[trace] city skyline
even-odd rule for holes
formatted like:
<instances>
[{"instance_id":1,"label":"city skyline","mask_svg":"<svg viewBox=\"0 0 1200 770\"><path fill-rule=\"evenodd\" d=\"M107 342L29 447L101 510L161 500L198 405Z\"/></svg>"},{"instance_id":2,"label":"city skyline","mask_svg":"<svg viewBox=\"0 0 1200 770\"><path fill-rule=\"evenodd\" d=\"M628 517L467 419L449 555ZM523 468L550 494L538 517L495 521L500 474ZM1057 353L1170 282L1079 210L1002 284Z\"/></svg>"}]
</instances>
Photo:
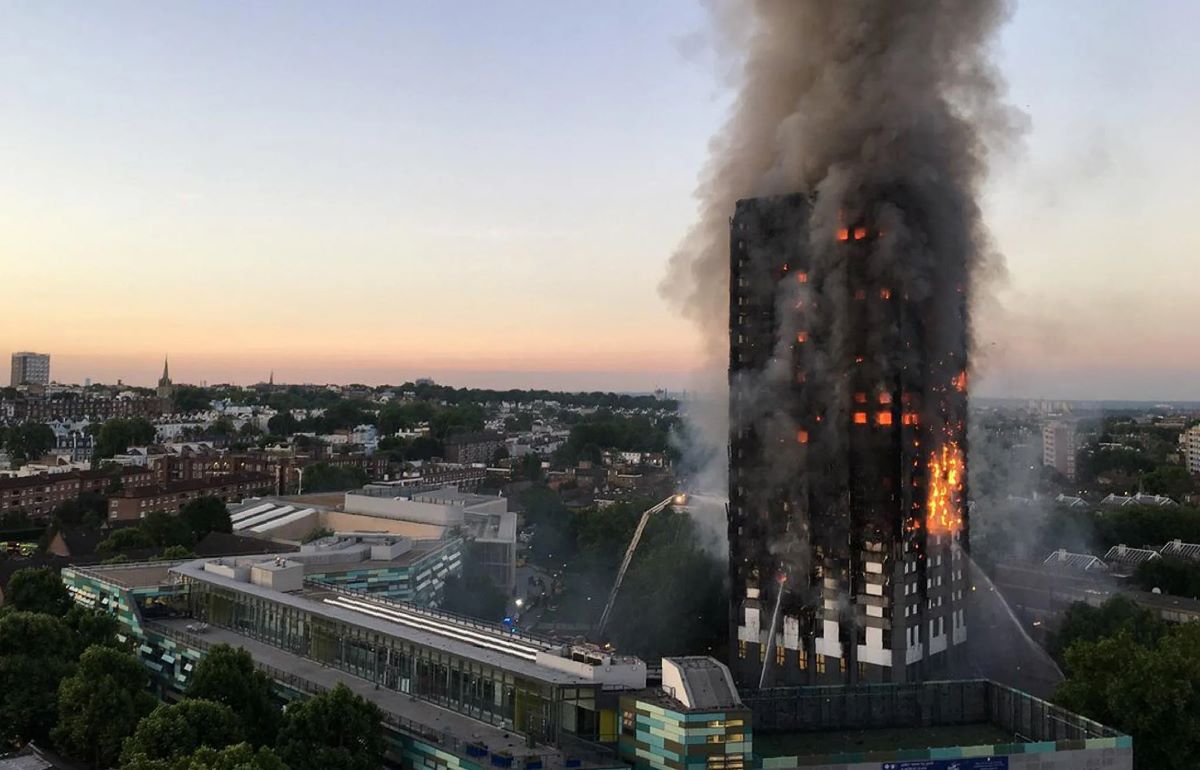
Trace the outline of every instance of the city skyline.
<instances>
[{"instance_id":1,"label":"city skyline","mask_svg":"<svg viewBox=\"0 0 1200 770\"><path fill-rule=\"evenodd\" d=\"M657 296L665 264L693 217L693 192L709 138L724 120L730 95L703 35L703 9L683 1L568 10L549 5L499 9L478 3L468 10L370 5L352 19L335 17L317 5L97 5L87 9L49 2L14 9L0 38L0 99L10 131L0 158L7 168L0 242L6 275L0 298L19 321L0 327L0 350L50 352L56 380L154 384L167 351L177 382L257 382L274 369L278 381L396 383L422 376L461 385L629 390L690 388L703 357L696 333ZM1078 2L1019 7L1002 35L997 62L1011 86L1009 99L1030 117L1023 144L995 163L984 210L1010 275L998 297L1006 312L979 307L976 394L1013 397L1190 399L1200 367L1179 355L1200 346L1200 311L1180 269L1200 238L1183 226L1196 159L1161 149L1184 145L1197 121L1194 66L1186 31L1200 10L1157 2L1131 7Z\"/></svg>"}]
</instances>

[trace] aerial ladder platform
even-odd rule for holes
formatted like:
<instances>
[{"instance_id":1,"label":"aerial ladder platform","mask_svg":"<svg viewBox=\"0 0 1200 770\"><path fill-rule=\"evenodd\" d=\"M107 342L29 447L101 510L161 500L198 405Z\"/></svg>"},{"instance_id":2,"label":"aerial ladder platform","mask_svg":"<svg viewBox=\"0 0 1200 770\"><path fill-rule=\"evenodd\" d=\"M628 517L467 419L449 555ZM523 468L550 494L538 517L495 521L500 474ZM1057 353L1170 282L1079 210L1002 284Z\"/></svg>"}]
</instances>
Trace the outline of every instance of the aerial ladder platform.
<instances>
[{"instance_id":1,"label":"aerial ladder platform","mask_svg":"<svg viewBox=\"0 0 1200 770\"><path fill-rule=\"evenodd\" d=\"M595 638L601 638L607 625L617 597L621 584L649 520L654 514L658 513L672 505L684 505L687 501L687 496L682 493L674 494L644 511L641 515L637 526L625 553L612 588L601 616L595 630Z\"/></svg>"}]
</instances>

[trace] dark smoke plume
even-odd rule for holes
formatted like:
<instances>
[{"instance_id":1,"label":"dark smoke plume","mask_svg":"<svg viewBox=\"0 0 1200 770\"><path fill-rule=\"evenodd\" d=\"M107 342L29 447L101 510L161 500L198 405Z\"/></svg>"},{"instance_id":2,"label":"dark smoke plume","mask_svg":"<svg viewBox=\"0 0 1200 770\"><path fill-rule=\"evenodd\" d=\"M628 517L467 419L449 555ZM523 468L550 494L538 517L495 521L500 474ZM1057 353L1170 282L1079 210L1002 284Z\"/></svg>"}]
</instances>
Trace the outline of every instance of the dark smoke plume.
<instances>
[{"instance_id":1,"label":"dark smoke plume","mask_svg":"<svg viewBox=\"0 0 1200 770\"><path fill-rule=\"evenodd\" d=\"M689 405L690 440L708 445L694 454L713 459L703 487L723 489L727 420L724 373L728 355L729 223L737 199L798 192L815 197L810 229L827 237L843 222L867 218L896 234L874 256L880 276L894 280L937 319L936 327L923 331L928 350L953 348L950 338L970 327L963 295L979 296L969 289L1002 272L1002 261L992 250L977 200L991 154L1018 131L1021 116L1002 103L1003 83L990 61L990 43L1011 9L1003 0L759 0L711 5L712 16L721 38L718 50L732 58L737 97L729 120L712 142L712 153L697 191L699 218L672 258L660 292L703 331L712 379L700 387L713 396L711 406ZM814 237L814 260L828 246Z\"/></svg>"}]
</instances>

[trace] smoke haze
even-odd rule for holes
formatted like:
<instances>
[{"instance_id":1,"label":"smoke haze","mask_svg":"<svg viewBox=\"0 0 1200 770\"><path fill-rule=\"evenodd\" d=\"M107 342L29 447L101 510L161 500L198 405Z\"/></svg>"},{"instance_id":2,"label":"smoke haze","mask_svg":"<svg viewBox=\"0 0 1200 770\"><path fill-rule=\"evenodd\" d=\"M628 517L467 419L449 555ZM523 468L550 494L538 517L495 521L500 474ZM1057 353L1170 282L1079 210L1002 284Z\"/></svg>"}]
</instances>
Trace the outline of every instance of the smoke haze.
<instances>
[{"instance_id":1,"label":"smoke haze","mask_svg":"<svg viewBox=\"0 0 1200 770\"><path fill-rule=\"evenodd\" d=\"M723 490L728 432L727 389L729 278L729 223L737 199L799 192L815 197L810 219L814 265L836 259L829 242L840 222L869 218L897 235L872 255L878 275L906 291L924 317L933 319L920 345L928 351L955 349L951 337L970 327L962 295L1003 273L1002 261L993 251L976 201L990 155L1018 133L1023 117L1002 103L1003 83L990 60L992 39L1012 8L1003 0L903 2L762 0L710 3L714 48L729 64L736 97L728 121L711 142L711 156L697 186L698 218L672 257L660 293L702 331L707 365L686 411L691 424L682 443L685 467L691 462L696 485L707 491Z\"/></svg>"}]
</instances>

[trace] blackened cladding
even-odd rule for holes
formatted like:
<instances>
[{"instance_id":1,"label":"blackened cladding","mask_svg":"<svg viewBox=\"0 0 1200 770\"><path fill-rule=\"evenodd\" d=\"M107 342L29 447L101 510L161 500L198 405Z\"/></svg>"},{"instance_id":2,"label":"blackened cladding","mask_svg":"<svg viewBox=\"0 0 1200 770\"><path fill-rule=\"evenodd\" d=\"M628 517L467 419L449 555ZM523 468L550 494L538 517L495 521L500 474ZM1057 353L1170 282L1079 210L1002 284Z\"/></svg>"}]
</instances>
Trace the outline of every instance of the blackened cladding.
<instances>
[{"instance_id":1,"label":"blackened cladding","mask_svg":"<svg viewBox=\"0 0 1200 770\"><path fill-rule=\"evenodd\" d=\"M965 408L966 327L960 308L948 314L941 295L930 297L893 255L903 245L894 203L867 209L867 216L844 217L831 229L812 225L812 202L804 195L739 200L730 228L730 425L729 526L733 670L743 686L844 681L906 681L940 670L966 638L962 601L965 583L960 544L965 543L965 498L961 462ZM947 470L947 451L959 459L957 467ZM894 191L889 201L905 200Z\"/></svg>"}]
</instances>

